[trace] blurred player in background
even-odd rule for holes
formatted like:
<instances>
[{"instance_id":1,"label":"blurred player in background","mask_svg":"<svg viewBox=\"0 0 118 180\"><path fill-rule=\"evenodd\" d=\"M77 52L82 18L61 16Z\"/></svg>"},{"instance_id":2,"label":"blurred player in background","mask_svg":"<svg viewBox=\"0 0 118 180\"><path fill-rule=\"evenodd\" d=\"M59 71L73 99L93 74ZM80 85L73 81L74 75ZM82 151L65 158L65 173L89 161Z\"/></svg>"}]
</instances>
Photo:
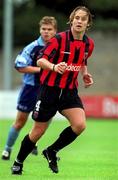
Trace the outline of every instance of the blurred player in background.
<instances>
[{"instance_id":1,"label":"blurred player in background","mask_svg":"<svg viewBox=\"0 0 118 180\"><path fill-rule=\"evenodd\" d=\"M69 23L71 28L66 31L59 33L53 38L49 42L42 51L40 51L37 57L37 66L41 67L40 78L40 83L41 83L37 101L35 108L33 111L32 117L34 120L34 125L30 133L24 137L18 154L13 164L12 169L12 174L22 174L23 167L23 163L26 158L30 153L35 146L36 142L40 139L45 132L48 127L50 120L56 113L58 111L64 116L66 117L70 124L70 125L62 131L56 141L45 149L42 152L48 163L49 168L55 173L58 173L58 165L57 163L58 159L56 155L60 150L68 145L74 141L84 130L86 126L86 121L84 109L82 102L78 94L78 75L81 71L85 87L90 87L93 83L92 76L88 73L87 66L87 60L91 55L94 47L94 43L92 39L85 34L86 30L91 26L92 20L92 16L88 8L81 6L76 7L70 15Z\"/></svg>"},{"instance_id":2,"label":"blurred player in background","mask_svg":"<svg viewBox=\"0 0 118 180\"><path fill-rule=\"evenodd\" d=\"M39 28L40 34L39 38L28 45L24 48L22 52L17 55L15 62L15 67L19 73L24 73L23 80L23 84L20 91L18 99L17 110L17 115L15 120L12 126L9 131L4 151L2 153L2 159L5 160L9 160L12 149L13 146L16 140L17 139L21 129L23 128L28 119L30 112L34 109L36 102L37 95L39 88L39 73L41 69L41 68L36 66L36 60L37 50L40 51L49 40L51 38L56 34L57 28L57 22L55 18L50 16L45 16L40 20L39 24ZM38 154L37 146L34 146L32 153L36 155Z\"/></svg>"}]
</instances>

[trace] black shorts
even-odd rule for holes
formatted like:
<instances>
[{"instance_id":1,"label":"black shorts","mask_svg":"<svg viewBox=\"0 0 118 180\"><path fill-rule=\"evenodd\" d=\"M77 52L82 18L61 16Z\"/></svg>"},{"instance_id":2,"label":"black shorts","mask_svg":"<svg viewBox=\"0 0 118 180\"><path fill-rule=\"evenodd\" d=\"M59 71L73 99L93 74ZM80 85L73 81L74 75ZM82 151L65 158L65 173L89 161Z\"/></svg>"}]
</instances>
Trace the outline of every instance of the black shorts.
<instances>
[{"instance_id":1,"label":"black shorts","mask_svg":"<svg viewBox=\"0 0 118 180\"><path fill-rule=\"evenodd\" d=\"M76 88L71 90L72 89L61 89L58 87L52 87L44 85L41 85L39 91L38 99L33 112L32 114L32 118L36 121L42 122L46 122L52 118L56 113L57 111L61 112L62 110L70 108L74 108L78 107L84 109L83 106L82 102L79 96L78 97L78 92Z\"/></svg>"}]
</instances>

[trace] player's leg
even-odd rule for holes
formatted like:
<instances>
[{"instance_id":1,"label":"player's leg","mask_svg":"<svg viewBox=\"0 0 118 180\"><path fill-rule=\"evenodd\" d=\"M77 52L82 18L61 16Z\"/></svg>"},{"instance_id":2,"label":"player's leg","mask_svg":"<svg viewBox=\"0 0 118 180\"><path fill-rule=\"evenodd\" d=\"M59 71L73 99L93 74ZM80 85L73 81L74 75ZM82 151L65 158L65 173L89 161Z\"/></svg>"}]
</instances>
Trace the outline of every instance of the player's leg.
<instances>
[{"instance_id":1,"label":"player's leg","mask_svg":"<svg viewBox=\"0 0 118 180\"><path fill-rule=\"evenodd\" d=\"M46 149L43 151L43 155L45 156L48 161L50 169L55 173L58 173L58 167L57 162L59 159L56 155L58 151L62 149L74 141L82 132L85 128L85 114L83 109L77 108L73 108L71 109L63 110L63 114L70 122L70 126L64 129L60 134L56 141Z\"/></svg>"},{"instance_id":2,"label":"player's leg","mask_svg":"<svg viewBox=\"0 0 118 180\"><path fill-rule=\"evenodd\" d=\"M24 112L18 111L17 114L16 119L9 131L5 147L4 151L2 153L2 159L4 160L8 160L10 159L10 155L12 150L13 145L15 144L16 140L17 139L21 129L23 128L28 118L29 114L30 113L26 113Z\"/></svg>"},{"instance_id":3,"label":"player's leg","mask_svg":"<svg viewBox=\"0 0 118 180\"><path fill-rule=\"evenodd\" d=\"M79 108L70 108L72 109L67 109L62 111L62 114L69 120L70 124L70 126L64 129L55 143L54 143L50 146L50 150L51 148L53 149L57 152L61 149L68 145L75 140L77 136L81 134L85 128L86 124L85 126L85 114L83 109Z\"/></svg>"},{"instance_id":4,"label":"player's leg","mask_svg":"<svg viewBox=\"0 0 118 180\"><path fill-rule=\"evenodd\" d=\"M55 97L53 91L52 93L52 88L48 88L47 86L40 86L39 95L37 101L37 102L33 111L32 118L33 118L35 122L33 127L31 131L23 140L21 144L21 146L15 162L14 163L12 169L12 174L22 174L22 171L23 163L26 158L33 149L36 143L41 137L43 135L47 128L50 122L49 120L55 115L57 111L57 107L55 102L57 98ZM52 109L52 105L53 103L54 107ZM17 172L17 169L21 169L19 170Z\"/></svg>"},{"instance_id":5,"label":"player's leg","mask_svg":"<svg viewBox=\"0 0 118 180\"><path fill-rule=\"evenodd\" d=\"M21 144L16 160L15 160L11 169L12 170L12 174L22 174L23 163L24 161L27 157L32 151L35 146L36 143L41 137L44 133L46 130L48 126L48 122L41 123L39 122L34 122L34 125L30 133L24 137L23 142L22 140Z\"/></svg>"},{"instance_id":6,"label":"player's leg","mask_svg":"<svg viewBox=\"0 0 118 180\"><path fill-rule=\"evenodd\" d=\"M49 167L50 167L52 171L57 173L58 171L57 162L58 158L54 159L53 157L57 155L55 154L60 150L74 141L82 132L85 128L86 125L85 120L85 114L83 106L81 100L78 95L77 90L74 90L66 92L66 90L64 90L60 99L60 110L61 114L62 114L67 118L70 123L70 126L64 129L60 134L56 141L46 149L43 152L44 156L48 159L49 158L52 163L52 167L50 163L49 162Z\"/></svg>"},{"instance_id":7,"label":"player's leg","mask_svg":"<svg viewBox=\"0 0 118 180\"><path fill-rule=\"evenodd\" d=\"M76 108L72 108L63 110L62 113L68 120L70 123L70 125L72 129L72 131L78 135L79 135L85 130L86 126L86 119L85 112L83 108L78 108L78 107Z\"/></svg>"},{"instance_id":8,"label":"player's leg","mask_svg":"<svg viewBox=\"0 0 118 180\"><path fill-rule=\"evenodd\" d=\"M35 144L41 137L43 135L47 128L50 122L49 120L56 114L58 106L57 106L56 102L58 101L58 97L57 92L56 90L50 87L43 85L41 87L40 85L39 95L37 101L37 102L33 111L32 118L33 118L35 122L32 131L31 129L31 133L24 138L22 142L21 147L18 154L17 158L13 165L12 170L12 174L20 174L22 173L22 169L23 163L26 158L32 150L34 148ZM17 171L17 169L20 169L20 171ZM16 167L20 166L19 167L19 168ZM22 163L22 167L21 165Z\"/></svg>"}]
</instances>

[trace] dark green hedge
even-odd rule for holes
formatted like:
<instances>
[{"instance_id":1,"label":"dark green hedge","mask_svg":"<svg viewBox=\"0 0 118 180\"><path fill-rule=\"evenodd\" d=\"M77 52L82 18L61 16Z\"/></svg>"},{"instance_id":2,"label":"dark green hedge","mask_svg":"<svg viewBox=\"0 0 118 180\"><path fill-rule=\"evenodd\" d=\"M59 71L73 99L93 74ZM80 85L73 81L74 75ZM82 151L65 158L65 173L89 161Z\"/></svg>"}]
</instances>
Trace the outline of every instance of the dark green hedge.
<instances>
[{"instance_id":1,"label":"dark green hedge","mask_svg":"<svg viewBox=\"0 0 118 180\"><path fill-rule=\"evenodd\" d=\"M66 14L55 10L56 9L50 8L46 8L45 6L41 5L36 5L34 0L30 0L29 3L27 1L20 5L19 6L15 4L13 10L14 8L13 15L13 29L14 45L25 45L31 41L35 39L36 39L39 34L38 23L41 18L46 15L55 16L58 22L58 31L61 31L66 29L67 28L67 24L68 18ZM112 17L107 18L103 16L105 10L110 16L111 8L111 7L115 9L116 11L118 8L118 1L116 0L111 0L113 1L107 0L96 0L93 4L93 0L89 0L84 4L89 4L89 6L94 14L93 24L92 31L114 32L118 32L118 26L117 19L116 19ZM3 32L2 34L3 26L2 28L3 22L3 4L0 4L0 30L1 34L0 39L0 46L2 46L2 38Z\"/></svg>"}]
</instances>

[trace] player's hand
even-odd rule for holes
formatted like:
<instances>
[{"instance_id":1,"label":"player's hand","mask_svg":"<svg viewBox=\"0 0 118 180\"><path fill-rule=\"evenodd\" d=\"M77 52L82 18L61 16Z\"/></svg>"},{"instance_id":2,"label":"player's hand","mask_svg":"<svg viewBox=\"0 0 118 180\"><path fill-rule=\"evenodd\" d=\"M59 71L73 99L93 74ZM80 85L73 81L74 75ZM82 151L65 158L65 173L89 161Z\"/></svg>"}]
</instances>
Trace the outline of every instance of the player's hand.
<instances>
[{"instance_id":1,"label":"player's hand","mask_svg":"<svg viewBox=\"0 0 118 180\"><path fill-rule=\"evenodd\" d=\"M88 73L89 74L85 74L83 77L84 84L85 88L86 88L92 85L93 84L93 80L92 75Z\"/></svg>"},{"instance_id":2,"label":"player's hand","mask_svg":"<svg viewBox=\"0 0 118 180\"><path fill-rule=\"evenodd\" d=\"M59 62L61 63L55 65L54 67L54 71L59 73L62 74L64 73L67 67L67 63L63 62Z\"/></svg>"}]
</instances>

